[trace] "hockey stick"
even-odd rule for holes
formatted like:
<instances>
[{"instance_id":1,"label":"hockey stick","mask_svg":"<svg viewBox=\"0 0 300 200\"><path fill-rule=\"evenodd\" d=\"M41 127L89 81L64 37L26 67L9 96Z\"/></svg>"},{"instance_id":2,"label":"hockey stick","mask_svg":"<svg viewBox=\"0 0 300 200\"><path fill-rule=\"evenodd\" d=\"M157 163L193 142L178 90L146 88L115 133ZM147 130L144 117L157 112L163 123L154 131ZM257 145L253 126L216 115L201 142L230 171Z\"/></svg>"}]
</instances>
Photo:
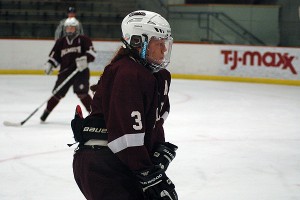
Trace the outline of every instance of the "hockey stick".
<instances>
[{"instance_id":1,"label":"hockey stick","mask_svg":"<svg viewBox=\"0 0 300 200\"><path fill-rule=\"evenodd\" d=\"M2 123L6 126L13 126L18 127L16 126L21 126L27 122L43 105L49 101L52 96L56 94L68 81L76 75L79 70L77 67L76 70L71 73L57 88L53 91L51 96L39 106L24 120L22 122L16 123L18 122L13 122L5 121Z\"/></svg>"}]
</instances>

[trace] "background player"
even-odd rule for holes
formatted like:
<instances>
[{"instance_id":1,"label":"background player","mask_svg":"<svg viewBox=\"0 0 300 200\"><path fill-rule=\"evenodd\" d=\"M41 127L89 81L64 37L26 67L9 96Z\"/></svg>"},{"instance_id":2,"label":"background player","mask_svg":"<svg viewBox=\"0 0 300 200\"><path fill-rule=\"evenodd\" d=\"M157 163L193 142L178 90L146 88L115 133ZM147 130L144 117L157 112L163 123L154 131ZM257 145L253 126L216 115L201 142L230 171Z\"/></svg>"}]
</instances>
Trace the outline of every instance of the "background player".
<instances>
[{"instance_id":1,"label":"background player","mask_svg":"<svg viewBox=\"0 0 300 200\"><path fill-rule=\"evenodd\" d=\"M64 25L66 36L62 38L57 40L49 55L49 60L45 64L45 74L51 74L54 68L60 67L58 77L54 87L54 89L58 87L70 74L78 68L80 72L79 72L58 92L47 102L47 106L43 113L41 117L41 121L45 121L50 113L59 102L66 94L72 85L74 91L85 107L88 112L92 111L91 110L90 105L92 99L88 92L89 90L89 84L90 72L88 67L88 63L94 61L96 54L93 47L92 42L87 36L81 35L79 33L79 22L74 18L69 18L65 21Z\"/></svg>"},{"instance_id":2,"label":"background player","mask_svg":"<svg viewBox=\"0 0 300 200\"><path fill-rule=\"evenodd\" d=\"M66 19L71 18L76 18L76 11L75 7L68 7L67 14L67 18L61 20L55 31L55 40L56 40L65 36L66 35L64 27L64 22L65 24ZM79 24L79 27L78 32L80 35L84 35L84 33L82 25L78 20Z\"/></svg>"}]
</instances>

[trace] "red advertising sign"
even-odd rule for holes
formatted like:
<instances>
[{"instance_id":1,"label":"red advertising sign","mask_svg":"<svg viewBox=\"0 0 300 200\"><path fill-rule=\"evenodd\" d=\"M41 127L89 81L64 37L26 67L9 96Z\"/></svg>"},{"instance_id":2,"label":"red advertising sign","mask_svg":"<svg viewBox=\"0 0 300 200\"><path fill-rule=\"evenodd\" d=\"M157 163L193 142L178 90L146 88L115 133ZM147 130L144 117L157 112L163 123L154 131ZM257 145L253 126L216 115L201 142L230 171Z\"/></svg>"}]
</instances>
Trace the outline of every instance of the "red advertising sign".
<instances>
[{"instance_id":1,"label":"red advertising sign","mask_svg":"<svg viewBox=\"0 0 300 200\"><path fill-rule=\"evenodd\" d=\"M268 51L264 52L254 51L247 51L227 50L221 50L221 54L223 55L223 61L225 65L229 65L231 70L235 70L239 67L270 67L277 68L283 70L289 70L291 73L296 75L298 73L294 65L293 66L293 61L295 57L295 55L291 55L290 53L284 52Z\"/></svg>"}]
</instances>

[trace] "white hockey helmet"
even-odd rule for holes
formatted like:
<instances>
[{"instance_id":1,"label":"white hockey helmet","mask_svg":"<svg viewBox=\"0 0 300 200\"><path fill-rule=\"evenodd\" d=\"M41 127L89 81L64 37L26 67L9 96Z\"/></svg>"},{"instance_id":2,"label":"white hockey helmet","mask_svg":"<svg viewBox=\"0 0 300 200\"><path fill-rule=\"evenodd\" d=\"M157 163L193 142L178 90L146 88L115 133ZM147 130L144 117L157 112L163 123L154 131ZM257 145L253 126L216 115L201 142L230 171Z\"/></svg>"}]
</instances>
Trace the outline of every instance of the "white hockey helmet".
<instances>
[{"instance_id":1,"label":"white hockey helmet","mask_svg":"<svg viewBox=\"0 0 300 200\"><path fill-rule=\"evenodd\" d=\"M74 17L70 17L72 18L67 18L64 23L64 28L67 36L68 35L77 35L79 32L79 21ZM75 32L69 32L67 31L67 27L71 27L69 26L74 27L75 27Z\"/></svg>"},{"instance_id":2,"label":"white hockey helmet","mask_svg":"<svg viewBox=\"0 0 300 200\"><path fill-rule=\"evenodd\" d=\"M123 20L121 26L123 38L128 44L135 48L139 47L142 48L141 51L140 57L148 62L152 67L154 72L167 67L167 65L170 63L171 47L172 49L173 39L171 36L171 29L168 21L159 14L154 12L143 10L139 10L131 13L126 16ZM148 45L151 40L160 40L164 42L165 49L164 56L163 60L157 61L157 62L150 58L147 49Z\"/></svg>"}]
</instances>

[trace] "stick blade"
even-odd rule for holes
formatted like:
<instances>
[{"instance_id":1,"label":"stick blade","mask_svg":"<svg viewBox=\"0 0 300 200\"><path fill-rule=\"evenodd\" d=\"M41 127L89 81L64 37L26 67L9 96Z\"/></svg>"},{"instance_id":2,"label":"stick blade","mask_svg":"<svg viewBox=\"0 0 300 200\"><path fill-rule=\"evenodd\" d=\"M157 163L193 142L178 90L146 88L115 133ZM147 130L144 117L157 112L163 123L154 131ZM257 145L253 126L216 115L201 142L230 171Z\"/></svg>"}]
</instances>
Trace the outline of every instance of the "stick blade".
<instances>
[{"instance_id":1,"label":"stick blade","mask_svg":"<svg viewBox=\"0 0 300 200\"><path fill-rule=\"evenodd\" d=\"M22 123L21 122L17 123L13 122L5 121L3 123L5 126L9 126L18 127L22 126Z\"/></svg>"}]
</instances>

